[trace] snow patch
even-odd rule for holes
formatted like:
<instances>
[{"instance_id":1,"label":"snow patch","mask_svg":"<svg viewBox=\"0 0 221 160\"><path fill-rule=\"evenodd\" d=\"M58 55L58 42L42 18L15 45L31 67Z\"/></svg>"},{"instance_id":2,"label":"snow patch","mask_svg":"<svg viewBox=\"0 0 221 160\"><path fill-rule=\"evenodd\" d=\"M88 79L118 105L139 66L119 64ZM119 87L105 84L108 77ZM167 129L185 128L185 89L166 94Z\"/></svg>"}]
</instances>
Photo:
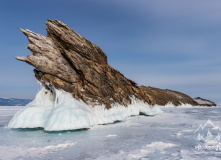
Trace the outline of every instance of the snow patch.
<instances>
[{"instance_id":1,"label":"snow patch","mask_svg":"<svg viewBox=\"0 0 221 160\"><path fill-rule=\"evenodd\" d=\"M95 125L112 123L116 121L120 121L130 116L137 115L141 113L148 115L155 115L163 112L158 106L153 107L146 103L133 97L131 99L132 103L126 107L119 104L113 104L110 109L106 109L104 105L101 105L93 107L80 100L73 98L71 94L64 91L55 89L55 96L49 91L43 87L36 96L35 100L30 103L23 109L14 115L13 119L9 122L8 127L11 128L35 128L39 127L43 128L48 131L70 130L86 128L89 128Z\"/></svg>"},{"instance_id":2,"label":"snow patch","mask_svg":"<svg viewBox=\"0 0 221 160\"><path fill-rule=\"evenodd\" d=\"M181 104L182 105L176 106L170 102L168 103L164 106L155 105L154 107L157 107L162 108L160 107L173 108L177 107L182 108L192 108L195 107L193 108L198 107L202 107L200 106L194 106L190 104L185 104L181 103Z\"/></svg>"},{"instance_id":3,"label":"snow patch","mask_svg":"<svg viewBox=\"0 0 221 160\"><path fill-rule=\"evenodd\" d=\"M40 158L43 156L53 152L60 151L65 149L70 148L78 143L74 142L67 142L67 143L55 145L52 145L43 147L29 148L25 146L0 146L0 159L14 160L15 159L23 159L24 157L35 158ZM4 154L6 153L11 153L9 154Z\"/></svg>"},{"instance_id":4,"label":"snow patch","mask_svg":"<svg viewBox=\"0 0 221 160\"><path fill-rule=\"evenodd\" d=\"M139 149L134 150L130 152L126 152L122 150L120 150L117 154L113 154L106 156L107 155L98 157L97 156L96 160L101 160L106 159L104 160L121 159L133 160L142 159L148 159L147 156L153 153L156 153L156 155L161 155L159 154L165 152L165 149L175 147L177 147L178 146L172 143L167 143L159 141L160 142L153 142L147 145L143 146ZM175 156L176 153L175 152L173 156ZM157 159L156 157L155 159Z\"/></svg>"},{"instance_id":5,"label":"snow patch","mask_svg":"<svg viewBox=\"0 0 221 160\"><path fill-rule=\"evenodd\" d=\"M107 135L106 137L117 137L119 135L112 134L114 135L109 134L111 135Z\"/></svg>"},{"instance_id":6,"label":"snow patch","mask_svg":"<svg viewBox=\"0 0 221 160\"><path fill-rule=\"evenodd\" d=\"M63 143L65 144L52 145L41 148L40 147L36 148L32 148L29 150L49 150L47 151L51 150L55 151L62 150L68 148L69 148L75 145L77 143Z\"/></svg>"},{"instance_id":7,"label":"snow patch","mask_svg":"<svg viewBox=\"0 0 221 160\"><path fill-rule=\"evenodd\" d=\"M160 150L164 150L162 149L173 147L174 147L178 146L172 143L158 142L153 142L150 144L146 145L146 147L150 148L154 148Z\"/></svg>"},{"instance_id":8,"label":"snow patch","mask_svg":"<svg viewBox=\"0 0 221 160\"><path fill-rule=\"evenodd\" d=\"M163 152L168 148L176 147L178 146L172 143L167 143L159 141L160 142L153 142L145 146L144 146L140 149L134 151L128 154L126 154L126 159L130 160L141 159L152 153L160 154L158 153Z\"/></svg>"}]
</instances>

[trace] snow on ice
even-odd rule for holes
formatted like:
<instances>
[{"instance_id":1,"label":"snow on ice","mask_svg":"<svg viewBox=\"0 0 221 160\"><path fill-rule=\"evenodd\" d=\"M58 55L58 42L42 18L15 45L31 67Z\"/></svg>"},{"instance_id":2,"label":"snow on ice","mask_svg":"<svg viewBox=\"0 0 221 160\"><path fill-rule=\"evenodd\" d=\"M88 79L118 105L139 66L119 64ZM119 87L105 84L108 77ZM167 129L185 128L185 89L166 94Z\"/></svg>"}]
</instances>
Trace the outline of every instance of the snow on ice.
<instances>
[{"instance_id":1,"label":"snow on ice","mask_svg":"<svg viewBox=\"0 0 221 160\"><path fill-rule=\"evenodd\" d=\"M5 159L9 160L18 159L93 159L99 160L126 159L130 160L143 159L221 159L221 139L215 137L221 134L220 126L220 121L221 107L192 107L191 105L183 104L179 107L175 107L171 104L162 107L158 106L151 107L147 104L137 100L133 99L132 104L127 107L121 106L118 104L113 105L112 109L106 110L104 106L93 107L73 98L70 94L60 90L56 90L56 96L53 95L43 87L36 96L35 100L25 107L11 106L0 106L0 159ZM132 116L139 115L140 112L150 115L156 116ZM203 140L202 137L209 137L214 137L207 140ZM90 128L89 130L75 130L73 129ZM19 129L10 129L12 128L21 128Z\"/></svg>"},{"instance_id":2,"label":"snow on ice","mask_svg":"<svg viewBox=\"0 0 221 160\"><path fill-rule=\"evenodd\" d=\"M71 130L76 129L89 128L92 126L99 124L105 124L112 123L116 121L120 121L130 116L136 115L140 115L140 112L146 115L155 115L163 112L158 106L153 107L142 101L132 98L132 103L127 107L117 104L113 104L111 109L106 109L104 105L93 107L87 104L80 100L73 98L71 94L64 91L55 89L55 96L49 91L43 87L38 93L34 101L30 103L22 110L17 113L10 122L8 126L10 128L36 128L40 127L48 131Z\"/></svg>"},{"instance_id":3,"label":"snow on ice","mask_svg":"<svg viewBox=\"0 0 221 160\"><path fill-rule=\"evenodd\" d=\"M26 159L30 160L35 159L80 159L84 160L93 159L98 160L127 159L131 160L144 159L182 159L186 160L199 159L221 159L221 142L220 140L210 143L207 141L198 140L198 132L206 138L209 129L213 137L215 137L219 131L214 129L221 128L220 121L221 107L160 107L165 113L154 116L137 116L129 117L117 123L102 125L96 125L88 130L76 130L49 132L42 129L10 129L6 126L14 114L19 110L22 110L26 107L10 106L0 106L0 159L14 160L15 159ZM196 131L200 126L200 130Z\"/></svg>"}]
</instances>

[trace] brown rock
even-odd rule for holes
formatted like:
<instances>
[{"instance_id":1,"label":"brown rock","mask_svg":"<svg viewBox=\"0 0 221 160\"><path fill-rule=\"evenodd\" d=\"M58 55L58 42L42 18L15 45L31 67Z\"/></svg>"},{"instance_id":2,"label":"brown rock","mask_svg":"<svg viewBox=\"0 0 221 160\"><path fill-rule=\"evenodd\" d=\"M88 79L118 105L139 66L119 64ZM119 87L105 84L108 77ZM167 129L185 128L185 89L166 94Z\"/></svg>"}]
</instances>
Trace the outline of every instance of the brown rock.
<instances>
[{"instance_id":1,"label":"brown rock","mask_svg":"<svg viewBox=\"0 0 221 160\"><path fill-rule=\"evenodd\" d=\"M147 95L151 101L153 105L156 104L164 106L165 105L170 102L176 106L182 105L181 104L181 103L185 104L198 105L198 103L194 101L191 97L183 93L166 89L153 88L153 87L140 86L146 97Z\"/></svg>"},{"instance_id":2,"label":"brown rock","mask_svg":"<svg viewBox=\"0 0 221 160\"><path fill-rule=\"evenodd\" d=\"M31 50L33 54L26 57L16 57L16 59L26 62L36 68L34 71L37 79L47 88L53 92L54 88L63 90L72 94L74 98L83 100L84 102L92 104L92 106L99 104L105 104L106 108L110 108L112 103L118 103L126 106L131 103L131 97L133 96L146 102L153 105L155 104L164 105L171 101L174 105L179 105L182 103L188 103L194 105L198 105L198 103L188 96L179 92L168 90L163 90L155 88L142 86L140 87L133 81L127 78L117 70L108 65L107 61L107 57L103 50L98 47L97 45L92 43L77 33L67 25L57 20L48 20L46 23L47 27L47 37L33 32L29 30L20 29L27 37L31 44L26 47Z\"/></svg>"}]
</instances>

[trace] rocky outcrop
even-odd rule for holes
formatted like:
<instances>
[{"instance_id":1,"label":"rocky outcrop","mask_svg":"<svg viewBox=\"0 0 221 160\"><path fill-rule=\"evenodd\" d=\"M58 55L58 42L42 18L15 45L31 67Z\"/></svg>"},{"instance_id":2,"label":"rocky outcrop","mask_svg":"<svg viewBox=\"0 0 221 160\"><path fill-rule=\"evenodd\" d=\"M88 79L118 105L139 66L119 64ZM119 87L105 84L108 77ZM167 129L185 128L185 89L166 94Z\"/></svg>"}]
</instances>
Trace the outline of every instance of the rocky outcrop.
<instances>
[{"instance_id":1,"label":"rocky outcrop","mask_svg":"<svg viewBox=\"0 0 221 160\"><path fill-rule=\"evenodd\" d=\"M200 97L196 97L195 99L194 97L194 101L195 101L201 106L215 106L217 105L213 102L209 100L204 99Z\"/></svg>"},{"instance_id":2,"label":"rocky outcrop","mask_svg":"<svg viewBox=\"0 0 221 160\"><path fill-rule=\"evenodd\" d=\"M175 105L176 106L180 106L178 105L185 104L197 105L199 104L195 101L189 96L183 93L166 89L162 89L151 87L142 86L139 88L141 88L145 95L146 96L151 100L152 104L156 104L164 106L165 105L169 103L171 103Z\"/></svg>"},{"instance_id":3,"label":"rocky outcrop","mask_svg":"<svg viewBox=\"0 0 221 160\"><path fill-rule=\"evenodd\" d=\"M188 96L184 94L175 91L158 89L149 87L139 86L133 81L124 77L124 75L110 66L107 61L107 57L103 50L96 45L77 33L67 25L57 20L49 20L46 22L47 28L47 37L33 32L29 30L20 29L27 37L31 44L26 47L31 50L33 54L26 57L16 57L16 59L26 62L36 68L34 71L36 77L45 87L53 92L53 88L61 89L72 94L74 98L83 100L85 102L93 106L103 104L109 109L114 102L126 106L131 103L131 96L153 105L155 104L164 105L170 102L176 105L183 103L188 103L194 105L198 105L198 103Z\"/></svg>"}]
</instances>

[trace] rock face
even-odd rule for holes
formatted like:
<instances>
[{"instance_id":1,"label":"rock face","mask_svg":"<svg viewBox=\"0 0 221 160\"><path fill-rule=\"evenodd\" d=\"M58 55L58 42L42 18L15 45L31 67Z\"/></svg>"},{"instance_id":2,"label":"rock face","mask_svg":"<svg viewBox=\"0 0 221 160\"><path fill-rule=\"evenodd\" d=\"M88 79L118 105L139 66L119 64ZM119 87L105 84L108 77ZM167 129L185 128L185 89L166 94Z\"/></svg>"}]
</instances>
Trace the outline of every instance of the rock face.
<instances>
[{"instance_id":1,"label":"rock face","mask_svg":"<svg viewBox=\"0 0 221 160\"><path fill-rule=\"evenodd\" d=\"M131 103L131 96L153 105L155 104L164 105L169 102L171 102L175 105L179 105L182 103L188 103L194 105L198 105L198 103L188 96L184 94L175 91L158 89L150 87L139 86L133 81L124 77L124 75L107 64L107 57L103 50L82 36L77 33L67 25L57 20L49 20L46 22L47 28L47 37L33 32L29 30L20 29L27 37L31 44L26 47L31 50L33 54L26 57L16 57L16 59L26 62L36 68L34 71L36 77L45 87L53 92L53 88L61 89L72 94L74 98L81 99L85 102L94 106L99 104L103 104L109 109L113 103L118 103L126 106Z\"/></svg>"},{"instance_id":2,"label":"rock face","mask_svg":"<svg viewBox=\"0 0 221 160\"><path fill-rule=\"evenodd\" d=\"M152 104L157 104L163 106L167 104L169 102L175 105L176 106L180 106L178 105L185 104L198 105L198 103L194 101L191 97L183 93L166 89L160 89L152 87L140 86L140 87L145 94L145 96L149 96L149 97L151 100Z\"/></svg>"}]
</instances>

